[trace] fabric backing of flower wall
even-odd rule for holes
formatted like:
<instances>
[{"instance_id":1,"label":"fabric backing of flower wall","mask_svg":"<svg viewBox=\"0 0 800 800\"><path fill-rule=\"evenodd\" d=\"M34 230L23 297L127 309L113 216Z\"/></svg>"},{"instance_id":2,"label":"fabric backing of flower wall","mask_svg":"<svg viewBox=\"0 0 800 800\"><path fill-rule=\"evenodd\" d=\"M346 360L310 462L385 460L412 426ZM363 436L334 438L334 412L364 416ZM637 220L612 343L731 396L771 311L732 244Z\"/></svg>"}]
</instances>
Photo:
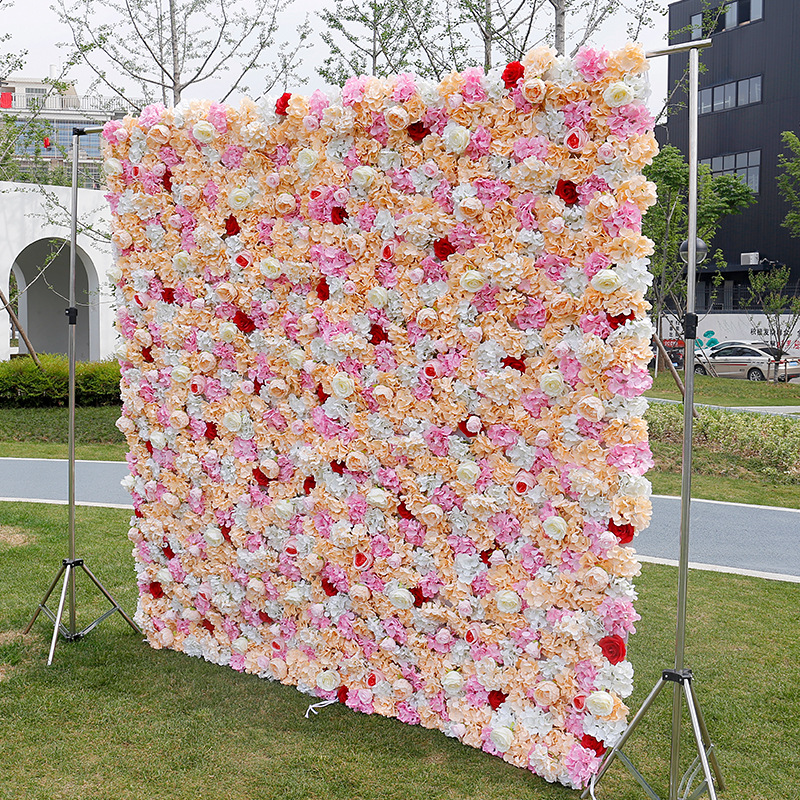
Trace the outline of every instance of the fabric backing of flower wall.
<instances>
[{"instance_id":1,"label":"fabric backing of flower wall","mask_svg":"<svg viewBox=\"0 0 800 800\"><path fill-rule=\"evenodd\" d=\"M642 50L631 44L613 53L584 47L572 61L541 49L487 74L472 68L433 85L407 74L349 79L339 97L289 95L235 107L195 101L170 110L158 105L105 126L107 182L113 215L123 408L119 426L128 439L134 516L130 528L140 592L137 617L150 643L285 683L352 708L434 728L548 779L583 786L625 726L633 673L625 649L635 623L633 578L639 569L630 541L650 518L650 484L642 475L652 465L643 416L651 331L645 299L651 243L641 235L641 214L655 201L654 188L640 173L656 152Z\"/></svg>"}]
</instances>

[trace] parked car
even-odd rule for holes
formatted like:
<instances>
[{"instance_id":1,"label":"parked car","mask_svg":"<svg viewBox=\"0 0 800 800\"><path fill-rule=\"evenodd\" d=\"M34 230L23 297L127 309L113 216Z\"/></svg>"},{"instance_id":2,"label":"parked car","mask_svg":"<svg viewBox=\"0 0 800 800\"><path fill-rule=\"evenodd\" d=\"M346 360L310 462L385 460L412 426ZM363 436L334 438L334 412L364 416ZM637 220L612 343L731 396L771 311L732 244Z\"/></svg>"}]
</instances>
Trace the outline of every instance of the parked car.
<instances>
[{"instance_id":1,"label":"parked car","mask_svg":"<svg viewBox=\"0 0 800 800\"><path fill-rule=\"evenodd\" d=\"M789 380L800 377L800 359L789 357L776 361L778 350L765 344L759 346L725 343L725 346L714 347L698 353L695 369L696 374L709 374L719 377L739 378L754 381L762 381L774 378L776 373L779 380Z\"/></svg>"},{"instance_id":2,"label":"parked car","mask_svg":"<svg viewBox=\"0 0 800 800\"><path fill-rule=\"evenodd\" d=\"M768 346L766 342L758 340L730 340L728 341L720 342L710 347L705 347L703 348L697 347L695 352L699 355L710 355L710 353L731 346L742 346L755 347L760 349Z\"/></svg>"}]
</instances>

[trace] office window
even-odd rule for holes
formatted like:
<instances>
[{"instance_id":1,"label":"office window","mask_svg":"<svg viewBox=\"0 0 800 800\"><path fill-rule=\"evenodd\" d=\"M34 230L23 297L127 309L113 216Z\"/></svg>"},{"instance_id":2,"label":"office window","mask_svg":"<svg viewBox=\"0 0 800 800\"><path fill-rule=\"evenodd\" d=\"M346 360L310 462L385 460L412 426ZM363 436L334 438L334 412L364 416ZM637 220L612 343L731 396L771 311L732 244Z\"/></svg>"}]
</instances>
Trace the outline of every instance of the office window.
<instances>
[{"instance_id":1,"label":"office window","mask_svg":"<svg viewBox=\"0 0 800 800\"><path fill-rule=\"evenodd\" d=\"M701 39L703 32L702 30L703 14L696 14L691 16L690 20L691 32L691 39L694 40Z\"/></svg>"},{"instance_id":2,"label":"office window","mask_svg":"<svg viewBox=\"0 0 800 800\"><path fill-rule=\"evenodd\" d=\"M736 175L748 185L754 192L758 193L760 189L760 150L754 150L702 159L700 163L708 166L713 175Z\"/></svg>"},{"instance_id":3,"label":"office window","mask_svg":"<svg viewBox=\"0 0 800 800\"><path fill-rule=\"evenodd\" d=\"M754 77L732 82L700 90L699 95L699 114L704 114L722 111L761 102L761 76Z\"/></svg>"},{"instance_id":4,"label":"office window","mask_svg":"<svg viewBox=\"0 0 800 800\"><path fill-rule=\"evenodd\" d=\"M759 20L763 18L763 0L732 0L726 4L725 12L720 15L714 33L716 33L727 30Z\"/></svg>"}]
</instances>

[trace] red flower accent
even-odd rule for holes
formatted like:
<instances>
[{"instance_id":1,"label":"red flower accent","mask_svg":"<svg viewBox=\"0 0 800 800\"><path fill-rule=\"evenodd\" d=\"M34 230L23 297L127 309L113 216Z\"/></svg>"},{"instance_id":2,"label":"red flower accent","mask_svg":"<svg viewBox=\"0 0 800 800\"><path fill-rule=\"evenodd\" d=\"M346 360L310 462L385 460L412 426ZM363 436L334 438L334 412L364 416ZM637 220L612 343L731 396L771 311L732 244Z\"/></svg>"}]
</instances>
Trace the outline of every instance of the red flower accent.
<instances>
[{"instance_id":1,"label":"red flower accent","mask_svg":"<svg viewBox=\"0 0 800 800\"><path fill-rule=\"evenodd\" d=\"M329 394L325 392L320 384L316 389L316 393L319 400L320 404L324 404L330 396Z\"/></svg>"},{"instance_id":2,"label":"red flower accent","mask_svg":"<svg viewBox=\"0 0 800 800\"><path fill-rule=\"evenodd\" d=\"M316 289L317 294L320 300L324 302L328 300L330 296L330 290L329 286L325 277L322 277L317 284Z\"/></svg>"},{"instance_id":3,"label":"red flower accent","mask_svg":"<svg viewBox=\"0 0 800 800\"><path fill-rule=\"evenodd\" d=\"M383 327L373 322L370 329L370 340L373 345L377 345L388 340L388 335Z\"/></svg>"},{"instance_id":4,"label":"red flower accent","mask_svg":"<svg viewBox=\"0 0 800 800\"><path fill-rule=\"evenodd\" d=\"M609 520L608 530L613 533L618 539L621 544L628 544L634 539L634 527L630 524L617 525L613 520Z\"/></svg>"},{"instance_id":5,"label":"red flower accent","mask_svg":"<svg viewBox=\"0 0 800 800\"><path fill-rule=\"evenodd\" d=\"M277 114L283 116L287 115L287 108L292 95L289 92L285 93L277 100L275 109Z\"/></svg>"},{"instance_id":6,"label":"red flower accent","mask_svg":"<svg viewBox=\"0 0 800 800\"><path fill-rule=\"evenodd\" d=\"M502 359L503 366L511 368L523 373L526 371L526 365L524 359L511 356L507 356Z\"/></svg>"},{"instance_id":7,"label":"red flower accent","mask_svg":"<svg viewBox=\"0 0 800 800\"><path fill-rule=\"evenodd\" d=\"M240 330L244 333L249 333L254 331L256 327L252 319L238 308L233 318L233 321Z\"/></svg>"},{"instance_id":8,"label":"red flower accent","mask_svg":"<svg viewBox=\"0 0 800 800\"><path fill-rule=\"evenodd\" d=\"M253 383L254 387L253 391L256 396L260 395L261 389L263 388L263 384L257 379L255 379Z\"/></svg>"},{"instance_id":9,"label":"red flower accent","mask_svg":"<svg viewBox=\"0 0 800 800\"><path fill-rule=\"evenodd\" d=\"M478 435L477 433L474 433L468 430L466 424L466 420L458 422L458 427L459 431L469 438L472 438Z\"/></svg>"},{"instance_id":10,"label":"red flower accent","mask_svg":"<svg viewBox=\"0 0 800 800\"><path fill-rule=\"evenodd\" d=\"M403 519L413 519L413 515L406 506L404 501L401 501L398 505L397 512L399 516Z\"/></svg>"},{"instance_id":11,"label":"red flower accent","mask_svg":"<svg viewBox=\"0 0 800 800\"><path fill-rule=\"evenodd\" d=\"M227 236L233 236L238 234L241 230L240 226L237 220L234 215L230 215L225 221L225 228Z\"/></svg>"},{"instance_id":12,"label":"red flower accent","mask_svg":"<svg viewBox=\"0 0 800 800\"><path fill-rule=\"evenodd\" d=\"M164 592L162 587L160 583L156 582L151 582L148 587L148 592L156 599L160 598L164 596Z\"/></svg>"},{"instance_id":13,"label":"red flower accent","mask_svg":"<svg viewBox=\"0 0 800 800\"><path fill-rule=\"evenodd\" d=\"M505 85L506 89L513 89L524 75L524 66L518 61L513 61L508 64L504 70L501 77Z\"/></svg>"},{"instance_id":14,"label":"red flower accent","mask_svg":"<svg viewBox=\"0 0 800 800\"><path fill-rule=\"evenodd\" d=\"M205 437L210 440L217 438L218 434L216 425L212 422L207 422L206 424Z\"/></svg>"},{"instance_id":15,"label":"red flower accent","mask_svg":"<svg viewBox=\"0 0 800 800\"><path fill-rule=\"evenodd\" d=\"M576 185L573 181L559 179L554 193L568 205L573 205L579 202L579 198Z\"/></svg>"},{"instance_id":16,"label":"red flower accent","mask_svg":"<svg viewBox=\"0 0 800 800\"><path fill-rule=\"evenodd\" d=\"M603 755L606 751L606 748L604 744L588 734L585 734L581 739L580 743L582 747L594 751L598 757Z\"/></svg>"},{"instance_id":17,"label":"red flower accent","mask_svg":"<svg viewBox=\"0 0 800 800\"><path fill-rule=\"evenodd\" d=\"M165 545L162 547L162 551L165 557L169 560L175 557L175 553L174 552L169 545Z\"/></svg>"},{"instance_id":18,"label":"red flower accent","mask_svg":"<svg viewBox=\"0 0 800 800\"><path fill-rule=\"evenodd\" d=\"M137 518L143 518L143 513L138 509L134 509L134 516Z\"/></svg>"},{"instance_id":19,"label":"red flower accent","mask_svg":"<svg viewBox=\"0 0 800 800\"><path fill-rule=\"evenodd\" d=\"M621 636L613 634L600 639L598 643L604 655L612 665L616 665L625 659L626 653L626 645Z\"/></svg>"},{"instance_id":20,"label":"red flower accent","mask_svg":"<svg viewBox=\"0 0 800 800\"><path fill-rule=\"evenodd\" d=\"M627 314L613 315L607 315L608 323L612 330L615 330L624 325L628 321L634 319L634 312L628 312Z\"/></svg>"},{"instance_id":21,"label":"red flower accent","mask_svg":"<svg viewBox=\"0 0 800 800\"><path fill-rule=\"evenodd\" d=\"M331 597L337 595L338 591L328 578L323 576L321 580L321 583L323 590L327 596Z\"/></svg>"},{"instance_id":22,"label":"red flower accent","mask_svg":"<svg viewBox=\"0 0 800 800\"><path fill-rule=\"evenodd\" d=\"M151 456L153 454L154 450L153 446L149 441L145 441L145 448Z\"/></svg>"},{"instance_id":23,"label":"red flower accent","mask_svg":"<svg viewBox=\"0 0 800 800\"><path fill-rule=\"evenodd\" d=\"M154 359L153 360L152 352L150 347L143 347L141 351L143 360L148 363L153 363Z\"/></svg>"},{"instance_id":24,"label":"red flower accent","mask_svg":"<svg viewBox=\"0 0 800 800\"><path fill-rule=\"evenodd\" d=\"M442 262L446 261L448 257L456 252L456 248L452 244L447 237L445 237L435 241L433 247L435 256Z\"/></svg>"},{"instance_id":25,"label":"red flower accent","mask_svg":"<svg viewBox=\"0 0 800 800\"><path fill-rule=\"evenodd\" d=\"M349 215L347 211L344 207L336 206L331 209L331 220L333 223L338 225L343 223L344 221L348 219Z\"/></svg>"},{"instance_id":26,"label":"red flower accent","mask_svg":"<svg viewBox=\"0 0 800 800\"><path fill-rule=\"evenodd\" d=\"M337 688L337 698L340 703L345 704L347 700L349 692L346 686L343 685Z\"/></svg>"},{"instance_id":27,"label":"red flower accent","mask_svg":"<svg viewBox=\"0 0 800 800\"><path fill-rule=\"evenodd\" d=\"M488 549L480 552L480 558L483 563L488 566L490 562L490 558L495 549Z\"/></svg>"},{"instance_id":28,"label":"red flower accent","mask_svg":"<svg viewBox=\"0 0 800 800\"><path fill-rule=\"evenodd\" d=\"M253 475L258 485L263 487L267 487L270 483L271 479L267 477L259 467L253 468Z\"/></svg>"},{"instance_id":29,"label":"red flower accent","mask_svg":"<svg viewBox=\"0 0 800 800\"><path fill-rule=\"evenodd\" d=\"M497 710L507 699L507 694L506 694L499 690L491 690L488 695L488 702L493 710Z\"/></svg>"},{"instance_id":30,"label":"red flower accent","mask_svg":"<svg viewBox=\"0 0 800 800\"><path fill-rule=\"evenodd\" d=\"M167 303L171 304L175 302L175 292L174 288L168 287L162 287L162 300Z\"/></svg>"},{"instance_id":31,"label":"red flower accent","mask_svg":"<svg viewBox=\"0 0 800 800\"><path fill-rule=\"evenodd\" d=\"M220 529L224 539L230 543L231 543L231 539L230 534L231 529L230 526L220 525Z\"/></svg>"},{"instance_id":32,"label":"red flower accent","mask_svg":"<svg viewBox=\"0 0 800 800\"><path fill-rule=\"evenodd\" d=\"M172 192L172 176L171 171L167 168L162 178L162 184L164 188L167 192Z\"/></svg>"},{"instance_id":33,"label":"red flower accent","mask_svg":"<svg viewBox=\"0 0 800 800\"><path fill-rule=\"evenodd\" d=\"M201 624L209 633L213 634L214 632L214 625L209 620L205 619L204 619Z\"/></svg>"},{"instance_id":34,"label":"red flower accent","mask_svg":"<svg viewBox=\"0 0 800 800\"><path fill-rule=\"evenodd\" d=\"M431 133L431 129L419 121L410 124L407 128L407 132L410 138L415 142L420 142Z\"/></svg>"},{"instance_id":35,"label":"red flower accent","mask_svg":"<svg viewBox=\"0 0 800 800\"><path fill-rule=\"evenodd\" d=\"M414 598L414 606L420 608L426 599L419 587L414 587L409 590Z\"/></svg>"},{"instance_id":36,"label":"red flower accent","mask_svg":"<svg viewBox=\"0 0 800 800\"><path fill-rule=\"evenodd\" d=\"M258 614L260 621L264 624L268 624L270 625L274 623L274 619L267 614L267 613L263 611L259 611Z\"/></svg>"},{"instance_id":37,"label":"red flower accent","mask_svg":"<svg viewBox=\"0 0 800 800\"><path fill-rule=\"evenodd\" d=\"M312 476L308 476L304 481L303 486L303 490L305 494L309 494L316 486L316 479Z\"/></svg>"},{"instance_id":38,"label":"red flower accent","mask_svg":"<svg viewBox=\"0 0 800 800\"><path fill-rule=\"evenodd\" d=\"M343 462L336 460L330 462L331 468L334 474L341 475L345 472L345 465Z\"/></svg>"}]
</instances>

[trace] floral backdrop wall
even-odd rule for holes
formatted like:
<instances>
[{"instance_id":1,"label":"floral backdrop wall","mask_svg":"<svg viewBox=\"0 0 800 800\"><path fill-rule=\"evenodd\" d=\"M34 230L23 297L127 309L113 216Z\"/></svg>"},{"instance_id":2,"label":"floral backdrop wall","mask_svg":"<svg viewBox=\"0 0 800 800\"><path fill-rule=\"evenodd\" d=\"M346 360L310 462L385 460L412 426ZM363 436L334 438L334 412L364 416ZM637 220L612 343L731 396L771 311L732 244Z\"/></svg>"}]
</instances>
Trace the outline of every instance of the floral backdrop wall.
<instances>
[{"instance_id":1,"label":"floral backdrop wall","mask_svg":"<svg viewBox=\"0 0 800 800\"><path fill-rule=\"evenodd\" d=\"M475 67L434 85L404 73L389 79L352 77L338 96L292 94L235 107L205 102L146 107L140 116L106 124L106 172L113 215L123 408L119 426L128 439L134 516L130 527L140 595L137 617L151 643L292 685L314 696L439 730L553 781L583 786L624 728L633 673L625 650L636 621L632 537L648 523L651 461L644 416L651 329L645 300L651 243L640 233L642 214L654 201L654 188L640 173L655 153L642 52L631 44L614 53L584 47L572 61L541 49L487 74Z\"/></svg>"}]
</instances>

